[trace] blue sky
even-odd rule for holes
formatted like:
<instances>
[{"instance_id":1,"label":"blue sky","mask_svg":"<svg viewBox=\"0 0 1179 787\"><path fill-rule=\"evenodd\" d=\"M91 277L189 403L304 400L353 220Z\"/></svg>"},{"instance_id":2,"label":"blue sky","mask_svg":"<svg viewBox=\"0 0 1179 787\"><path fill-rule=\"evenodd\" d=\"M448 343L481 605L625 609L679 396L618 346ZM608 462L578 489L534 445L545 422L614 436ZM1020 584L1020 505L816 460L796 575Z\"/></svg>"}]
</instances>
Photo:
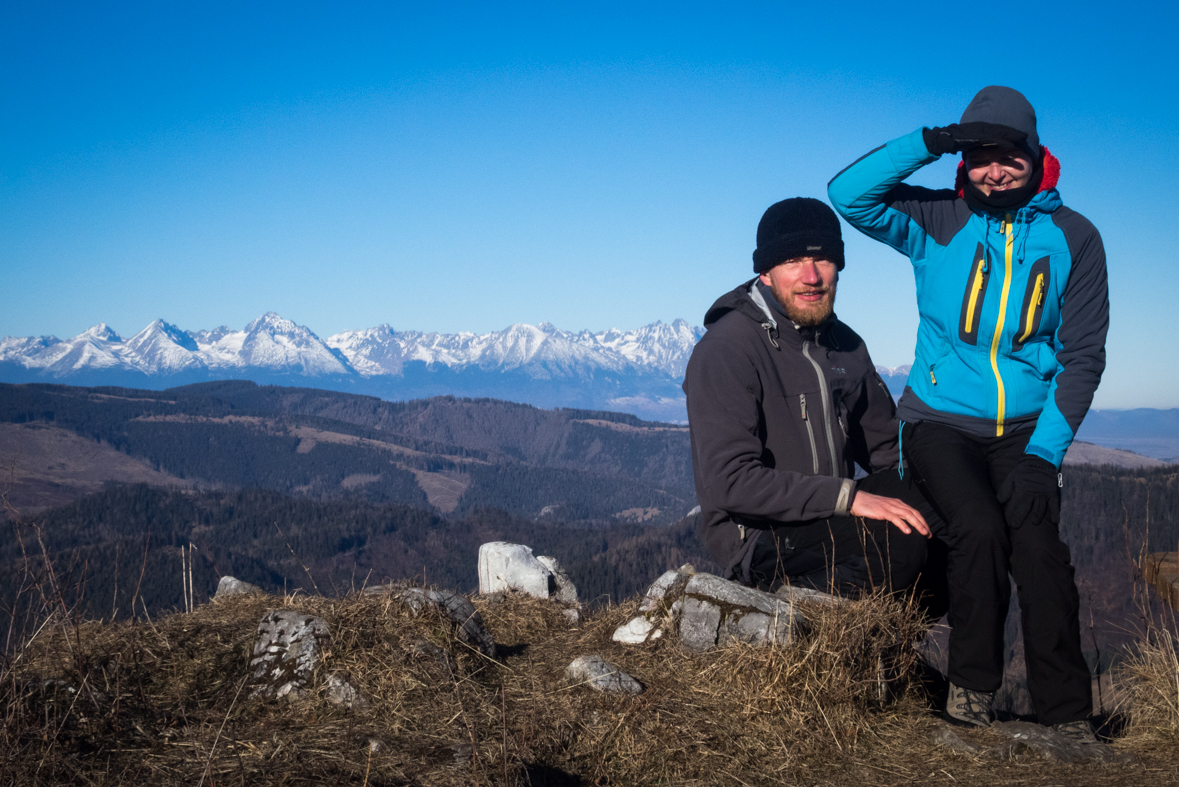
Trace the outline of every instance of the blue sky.
<instances>
[{"instance_id":1,"label":"blue sky","mask_svg":"<svg viewBox=\"0 0 1179 787\"><path fill-rule=\"evenodd\" d=\"M756 222L767 205L788 196L824 196L827 179L863 152L919 126L954 122L977 88L1002 83L1022 90L1038 109L1041 140L1061 159L1061 196L1099 226L1109 255L1112 309L1108 367L1096 407L1179 407L1179 282L1171 226L1179 210L1172 11L1159 4L1021 6L1010 20L986 17L975 4L781 3L762 5L620 4L7 3L0 12L0 271L7 296L0 312L0 335L73 335L101 320L128 336L159 316L184 328L237 327L271 309L324 335L387 323L398 329L482 332L546 320L569 330L631 327L682 317L697 325L714 297L750 277ZM917 320L908 261L844 226L849 253L836 311L865 337L878 364L909 363ZM940 187L953 179L952 161L924 169L911 181Z\"/></svg>"}]
</instances>

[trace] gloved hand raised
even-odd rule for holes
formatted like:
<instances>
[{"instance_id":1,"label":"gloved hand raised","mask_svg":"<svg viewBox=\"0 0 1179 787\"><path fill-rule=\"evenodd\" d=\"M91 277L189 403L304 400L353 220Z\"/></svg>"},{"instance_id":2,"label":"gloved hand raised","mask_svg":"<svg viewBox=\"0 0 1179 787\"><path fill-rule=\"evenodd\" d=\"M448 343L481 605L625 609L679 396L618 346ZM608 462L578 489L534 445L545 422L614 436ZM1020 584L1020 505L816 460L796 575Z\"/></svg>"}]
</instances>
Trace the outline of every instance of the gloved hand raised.
<instances>
[{"instance_id":1,"label":"gloved hand raised","mask_svg":"<svg viewBox=\"0 0 1179 787\"><path fill-rule=\"evenodd\" d=\"M1026 525L1038 525L1044 522L1058 524L1060 516L1060 491L1058 471L1054 465L1038 456L1026 454L1015 466L1001 485L997 494L998 501L1003 504L1008 526L1014 529Z\"/></svg>"},{"instance_id":2,"label":"gloved hand raised","mask_svg":"<svg viewBox=\"0 0 1179 787\"><path fill-rule=\"evenodd\" d=\"M976 121L963 124L952 124L944 127L924 128L923 135L925 145L931 154L940 155L959 152L986 145L994 145L1006 148L1016 147L1027 139L1027 133L1004 125Z\"/></svg>"}]
</instances>

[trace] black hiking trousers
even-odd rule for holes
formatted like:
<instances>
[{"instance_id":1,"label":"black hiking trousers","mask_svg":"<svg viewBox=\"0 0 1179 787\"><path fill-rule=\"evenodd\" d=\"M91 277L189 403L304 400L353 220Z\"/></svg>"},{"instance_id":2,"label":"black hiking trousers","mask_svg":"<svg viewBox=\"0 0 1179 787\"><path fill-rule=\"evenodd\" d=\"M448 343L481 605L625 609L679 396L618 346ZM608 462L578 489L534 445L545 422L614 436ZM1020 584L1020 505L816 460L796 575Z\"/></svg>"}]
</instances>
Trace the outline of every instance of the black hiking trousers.
<instances>
[{"instance_id":1,"label":"black hiking trousers","mask_svg":"<svg viewBox=\"0 0 1179 787\"><path fill-rule=\"evenodd\" d=\"M944 578L944 560L932 572L926 568L931 540L914 531L907 536L889 522L840 516L794 525L784 525L759 533L750 564L750 579L757 588L771 592L786 583L846 596L854 596L880 588L897 593L917 586L926 598L924 605L929 615L935 620L944 614L946 591L937 587L938 578ZM869 475L857 481L857 490L900 499L920 511L932 528L938 515L910 477L901 480L895 468Z\"/></svg>"},{"instance_id":2,"label":"black hiking trousers","mask_svg":"<svg viewBox=\"0 0 1179 787\"><path fill-rule=\"evenodd\" d=\"M1004 630L1011 593L1009 574L1014 578L1020 603L1029 691L1034 709L1042 725L1084 720L1092 713L1091 677L1081 649L1079 625L1079 600L1069 548L1060 540L1058 524L1048 522L1011 528L995 493L1023 454L1033 430L1027 429L999 437L978 437L941 424L922 422L903 426L903 454L927 495L941 514L935 534L949 546L949 679L959 687L986 692L996 692L1002 684L1004 661Z\"/></svg>"}]
</instances>

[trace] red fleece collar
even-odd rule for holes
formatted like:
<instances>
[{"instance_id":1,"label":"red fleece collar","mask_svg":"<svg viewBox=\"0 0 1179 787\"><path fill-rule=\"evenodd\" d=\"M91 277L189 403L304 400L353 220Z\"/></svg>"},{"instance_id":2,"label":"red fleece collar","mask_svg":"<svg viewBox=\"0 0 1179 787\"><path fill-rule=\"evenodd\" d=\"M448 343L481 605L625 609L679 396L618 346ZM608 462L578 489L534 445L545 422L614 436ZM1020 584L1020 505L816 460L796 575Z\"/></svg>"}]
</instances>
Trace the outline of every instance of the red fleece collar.
<instances>
[{"instance_id":1,"label":"red fleece collar","mask_svg":"<svg viewBox=\"0 0 1179 787\"><path fill-rule=\"evenodd\" d=\"M1038 193L1052 189L1056 187L1060 176L1060 162L1049 150L1046 146L1041 146L1043 153L1043 177ZM957 168L956 177L954 188L959 198L964 198L964 188L967 182L967 177L964 165L965 161L960 161Z\"/></svg>"}]
</instances>

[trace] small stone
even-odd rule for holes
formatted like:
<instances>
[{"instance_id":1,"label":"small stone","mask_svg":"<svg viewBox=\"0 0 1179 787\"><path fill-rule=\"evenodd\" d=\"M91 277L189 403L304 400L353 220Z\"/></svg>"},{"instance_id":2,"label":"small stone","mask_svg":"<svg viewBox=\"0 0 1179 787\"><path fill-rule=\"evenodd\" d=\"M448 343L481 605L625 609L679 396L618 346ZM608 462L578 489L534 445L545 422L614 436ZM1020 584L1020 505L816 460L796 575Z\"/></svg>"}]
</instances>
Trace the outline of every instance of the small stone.
<instances>
[{"instance_id":1,"label":"small stone","mask_svg":"<svg viewBox=\"0 0 1179 787\"><path fill-rule=\"evenodd\" d=\"M501 605L506 602L508 597L506 593L500 591L485 595L486 604L493 606Z\"/></svg>"},{"instance_id":2,"label":"small stone","mask_svg":"<svg viewBox=\"0 0 1179 787\"><path fill-rule=\"evenodd\" d=\"M640 612L649 613L657 610L664 599L669 597L674 598L682 594L683 588L691 577L696 573L694 566L686 564L677 569L668 571L661 575L647 590L640 605Z\"/></svg>"},{"instance_id":3,"label":"small stone","mask_svg":"<svg viewBox=\"0 0 1179 787\"><path fill-rule=\"evenodd\" d=\"M624 644L640 644L646 642L655 625L644 616L639 616L620 626L613 633L612 640Z\"/></svg>"},{"instance_id":4,"label":"small stone","mask_svg":"<svg viewBox=\"0 0 1179 787\"><path fill-rule=\"evenodd\" d=\"M575 684L585 684L596 690L606 693L637 695L643 693L643 686L632 677L595 654L576 658L566 669L566 678Z\"/></svg>"},{"instance_id":5,"label":"small stone","mask_svg":"<svg viewBox=\"0 0 1179 787\"><path fill-rule=\"evenodd\" d=\"M353 686L337 673L330 673L326 679L326 699L332 703L344 707L349 710L355 710L359 711L367 709L368 703Z\"/></svg>"},{"instance_id":6,"label":"small stone","mask_svg":"<svg viewBox=\"0 0 1179 787\"><path fill-rule=\"evenodd\" d=\"M473 746L469 743L456 743L446 747L448 752L451 754L455 763L460 765L468 763L471 760L473 752Z\"/></svg>"},{"instance_id":7,"label":"small stone","mask_svg":"<svg viewBox=\"0 0 1179 787\"><path fill-rule=\"evenodd\" d=\"M381 740L374 738L370 738L368 743L369 750L371 754L378 754L385 748L385 744Z\"/></svg>"},{"instance_id":8,"label":"small stone","mask_svg":"<svg viewBox=\"0 0 1179 787\"><path fill-rule=\"evenodd\" d=\"M214 599L227 597L232 595L253 594L260 594L264 592L260 587L237 579L231 576L223 576L220 579L214 595Z\"/></svg>"},{"instance_id":9,"label":"small stone","mask_svg":"<svg viewBox=\"0 0 1179 787\"><path fill-rule=\"evenodd\" d=\"M582 621L582 616L580 610L576 608L570 608L562 610L562 616L572 627L576 627L580 625Z\"/></svg>"}]
</instances>

